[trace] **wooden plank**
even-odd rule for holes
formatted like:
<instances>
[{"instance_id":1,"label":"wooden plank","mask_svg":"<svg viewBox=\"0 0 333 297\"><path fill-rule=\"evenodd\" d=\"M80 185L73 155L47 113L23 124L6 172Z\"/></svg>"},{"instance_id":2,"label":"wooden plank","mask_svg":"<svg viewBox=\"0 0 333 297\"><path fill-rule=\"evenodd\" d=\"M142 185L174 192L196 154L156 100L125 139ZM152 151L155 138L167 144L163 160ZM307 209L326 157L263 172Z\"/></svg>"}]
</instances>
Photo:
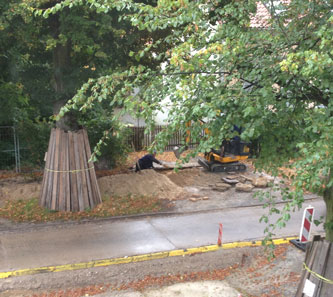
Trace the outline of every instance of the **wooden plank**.
<instances>
[{"instance_id":1,"label":"wooden plank","mask_svg":"<svg viewBox=\"0 0 333 297\"><path fill-rule=\"evenodd\" d=\"M82 186L82 193L83 199L84 209L89 208L91 207L89 201L87 185L87 178L88 180L87 171L87 165L84 160L84 153L85 155L84 148L84 142L82 129L77 132L78 140L78 149L80 165L81 171L77 173L81 176Z\"/></svg>"},{"instance_id":2,"label":"wooden plank","mask_svg":"<svg viewBox=\"0 0 333 297\"><path fill-rule=\"evenodd\" d=\"M70 211L71 209L71 200L70 181L70 175L69 170L70 170L69 151L69 133L65 133L66 137L65 138L65 172L66 170L65 177L65 209L66 211Z\"/></svg>"},{"instance_id":3,"label":"wooden plank","mask_svg":"<svg viewBox=\"0 0 333 297\"><path fill-rule=\"evenodd\" d=\"M330 243L330 246L327 259L326 264L324 275L324 277L330 280L333 280L333 250L332 243ZM323 282L321 289L321 297L330 297L333 295L332 293L333 289L333 285L326 282Z\"/></svg>"},{"instance_id":4,"label":"wooden plank","mask_svg":"<svg viewBox=\"0 0 333 297\"><path fill-rule=\"evenodd\" d=\"M65 131L63 131L62 138L62 165L61 163L62 171L63 171L61 175L62 185L62 191L61 200L59 197L59 210L64 211L66 210L66 206L67 186L67 179L68 171L66 167L67 159L68 138L68 133Z\"/></svg>"},{"instance_id":5,"label":"wooden plank","mask_svg":"<svg viewBox=\"0 0 333 297\"><path fill-rule=\"evenodd\" d=\"M48 175L46 170L44 168L42 184L40 193L39 198L39 203L42 207L44 205L45 197L46 196L42 194L45 194L46 189L45 185ZM51 134L50 137L48 147L48 152L50 151L51 141ZM47 166L48 162L48 158L47 157L45 164L45 168L49 168ZM48 156L48 153L47 154Z\"/></svg>"},{"instance_id":6,"label":"wooden plank","mask_svg":"<svg viewBox=\"0 0 333 297\"><path fill-rule=\"evenodd\" d=\"M71 172L69 175L70 177L70 210L73 211L79 211L78 193L77 182L77 177L76 173ZM74 170L76 166L75 167L75 162L74 141L74 133L72 132L68 132L69 146L69 170Z\"/></svg>"},{"instance_id":7,"label":"wooden plank","mask_svg":"<svg viewBox=\"0 0 333 297\"><path fill-rule=\"evenodd\" d=\"M324 246L323 245L321 241L320 240L318 248L316 252L315 258L313 264L311 268L308 266L312 271L314 271L318 272L319 265L320 263L318 262L322 261L322 254ZM314 295L315 297L317 293L316 293L318 288L319 280L314 277L310 272L308 278L312 283L313 283L317 286L316 287Z\"/></svg>"},{"instance_id":8,"label":"wooden plank","mask_svg":"<svg viewBox=\"0 0 333 297\"><path fill-rule=\"evenodd\" d=\"M99 191L96 177L95 170L94 168L90 170L89 169L90 177L91 188L92 194L92 198L94 206L101 202L99 202ZM87 133L86 130L83 130L85 146L86 154L87 161L88 160L91 158L91 153L90 146ZM94 166L93 162L89 161L88 164L89 168Z\"/></svg>"},{"instance_id":9,"label":"wooden plank","mask_svg":"<svg viewBox=\"0 0 333 297\"><path fill-rule=\"evenodd\" d=\"M63 135L64 131L61 129L60 129L59 148L58 166L57 173L58 178L57 189L56 202L56 206L55 210L59 211L59 201L60 195L61 195L63 190L62 185L62 146Z\"/></svg>"},{"instance_id":10,"label":"wooden plank","mask_svg":"<svg viewBox=\"0 0 333 297\"><path fill-rule=\"evenodd\" d=\"M50 162L48 184L47 194L45 207L46 207L49 209L51 209L52 194L53 188L53 182L54 172L52 171L54 168L54 159L56 143L56 129L53 129L52 133L53 135L53 142L52 149L50 157Z\"/></svg>"},{"instance_id":11,"label":"wooden plank","mask_svg":"<svg viewBox=\"0 0 333 297\"><path fill-rule=\"evenodd\" d=\"M59 183L58 189L56 206L56 210L63 211L64 211L65 207L64 198L64 189L65 175L63 172L65 169L64 162L64 158L65 146L64 148L65 132L61 129L59 148L59 161L58 170L61 171L58 175L59 180L58 185Z\"/></svg>"},{"instance_id":12,"label":"wooden plank","mask_svg":"<svg viewBox=\"0 0 333 297\"><path fill-rule=\"evenodd\" d=\"M50 164L51 158L50 158L52 150L54 137L53 136L53 132L52 134L53 129L51 129L49 142L46 159L44 172L43 177L42 189L41 190L39 204L43 207L45 207L46 203L46 199L47 195L48 187L49 171L48 170L46 170L50 168Z\"/></svg>"},{"instance_id":13,"label":"wooden plank","mask_svg":"<svg viewBox=\"0 0 333 297\"><path fill-rule=\"evenodd\" d=\"M94 197L95 205L102 203L101 195L100 192L97 180L95 169L94 168L90 170L91 180L92 189L94 194ZM91 157L91 151L89 142L87 132L86 130L83 130L83 132L85 136L84 138L87 155L87 156L88 161ZM93 167L93 162L89 162L89 167Z\"/></svg>"},{"instance_id":14,"label":"wooden plank","mask_svg":"<svg viewBox=\"0 0 333 297\"><path fill-rule=\"evenodd\" d=\"M89 170L90 172L90 178L92 194L92 198L94 206L95 206L100 203L98 194L99 192L98 185L96 181L96 176L94 167L94 163L91 161L87 163L90 169L91 167L94 169ZM84 139L85 143L86 155L87 160L90 160L91 156L91 152L90 147L88 136L86 130L83 131L85 132L83 132L85 136Z\"/></svg>"},{"instance_id":15,"label":"wooden plank","mask_svg":"<svg viewBox=\"0 0 333 297\"><path fill-rule=\"evenodd\" d=\"M39 204L44 207L45 207L48 187L49 172L50 171L46 170L50 168L51 154L53 146L54 138L54 133L52 133L53 129L52 128L50 135L46 159L44 172L43 177L42 188L40 193Z\"/></svg>"},{"instance_id":16,"label":"wooden plank","mask_svg":"<svg viewBox=\"0 0 333 297\"><path fill-rule=\"evenodd\" d=\"M317 253L315 262L313 266L312 270L322 276L324 276L325 271L326 267L327 259L329 251L330 243L324 240L320 242L320 249ZM318 297L322 295L320 293L323 281L319 279L311 274L309 278L310 281L316 285L315 294L314 292L314 297Z\"/></svg>"},{"instance_id":17,"label":"wooden plank","mask_svg":"<svg viewBox=\"0 0 333 297\"><path fill-rule=\"evenodd\" d=\"M82 131L82 140L83 146L82 144L83 150L83 158L85 165L88 169L86 173L86 178L88 195L89 205L91 209L94 208L95 204L93 192L92 187L92 181L91 172L93 170L88 168L91 168L93 166L92 162L88 162L89 158L88 159L88 154L86 145L87 142L85 138L87 137L87 134Z\"/></svg>"},{"instance_id":18,"label":"wooden plank","mask_svg":"<svg viewBox=\"0 0 333 297\"><path fill-rule=\"evenodd\" d=\"M54 171L53 179L53 183L52 181L53 186L51 200L51 205L50 209L55 210L56 210L57 200L58 191L59 173L55 172ZM54 157L53 170L58 171L59 169L59 160L60 142L61 130L57 128L56 131L56 137L55 150Z\"/></svg>"},{"instance_id":19,"label":"wooden plank","mask_svg":"<svg viewBox=\"0 0 333 297\"><path fill-rule=\"evenodd\" d=\"M83 211L85 206L84 205L83 197L82 184L81 174L78 173L80 172L75 172L77 180L77 191L78 203L79 211ZM79 146L78 138L78 134L76 131L74 134L73 132L74 146L74 152L75 166L75 170L80 170L80 164L79 151L78 144Z\"/></svg>"},{"instance_id":20,"label":"wooden plank","mask_svg":"<svg viewBox=\"0 0 333 297\"><path fill-rule=\"evenodd\" d=\"M317 250L319 246L319 241L313 241L309 250L309 253L307 261L305 261L306 264L311 270L312 268ZM311 274L306 270L304 269L302 272L299 284L295 297L302 297L303 295L303 290L305 282L305 280L309 278L309 274Z\"/></svg>"}]
</instances>

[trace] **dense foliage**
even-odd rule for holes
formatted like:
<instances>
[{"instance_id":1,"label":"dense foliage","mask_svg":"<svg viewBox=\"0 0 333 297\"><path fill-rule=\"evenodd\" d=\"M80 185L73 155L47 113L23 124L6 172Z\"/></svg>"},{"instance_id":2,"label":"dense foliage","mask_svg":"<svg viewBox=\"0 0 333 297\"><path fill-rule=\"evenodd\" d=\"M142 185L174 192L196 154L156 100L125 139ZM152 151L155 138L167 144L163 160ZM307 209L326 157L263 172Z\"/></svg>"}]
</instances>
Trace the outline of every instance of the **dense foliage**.
<instances>
[{"instance_id":1,"label":"dense foliage","mask_svg":"<svg viewBox=\"0 0 333 297\"><path fill-rule=\"evenodd\" d=\"M68 99L72 98L83 83L91 79L110 74L138 64L135 58L129 58L130 52L142 49L149 38L146 31L141 31L131 25L130 21L118 22L119 16L126 13L111 9L101 14L85 5L76 5L65 8L47 18L40 15L47 13L53 6L58 7L60 1L48 0L9 0L0 2L0 69L0 125L13 126L20 130L21 147L30 148L29 163L41 164L48 141L44 134L40 134L41 130L46 132L54 125L67 129L76 129L83 125L101 137L103 133L106 122L113 126L113 133L119 126L115 120L106 120L106 116L111 118L115 105L103 105L104 116L100 117L93 112L86 114L71 112L59 122L50 121L49 117L58 112ZM109 135L111 145L103 151L104 155L114 163L118 156L125 153L122 140L114 133ZM154 61L150 59L144 59L140 62L153 67ZM94 134L91 140L93 147L98 142ZM131 37L125 34L131 31ZM96 126L91 129L92 122ZM65 1L68 3L76 1Z\"/></svg>"},{"instance_id":2,"label":"dense foliage","mask_svg":"<svg viewBox=\"0 0 333 297\"><path fill-rule=\"evenodd\" d=\"M256 165L258 169L264 169L277 175L282 165L295 170L291 187L283 186L280 190L286 204L277 223L269 225L266 231L271 235L276 226L284 226L290 217L290 211L302 205L304 191L309 190L323 195L327 208L325 228L328 240L333 241L333 135L332 131L333 53L333 8L330 1L324 0L257 1L251 0L245 1L227 0L215 1L159 0L155 6L135 1L78 0L60 2L49 10L36 14L52 15L69 7L84 5L102 14L114 9L128 12L119 20L130 21L137 29L147 31L166 30L168 34L150 40L142 51L129 51L129 56L140 62L147 58L153 59L161 65L156 68L143 63L85 83L60 114L74 108L82 111L89 108L97 101L110 100L110 104L122 104L130 110L142 110L142 114L153 126L153 116L158 110L169 109L168 130L160 135L156 145L160 150L173 132L185 126L185 122L192 121L191 131L194 141L199 140L198 151L207 151L212 147L220 144L222 138L232 136L231 127L236 124L244 128L242 135L243 140L260 139L261 153ZM258 3L266 7L269 17L259 26L253 26ZM212 134L201 138L201 130L206 127L211 130ZM269 212L279 212L273 205ZM204 127L197 120L205 120ZM165 44L166 48L161 50L160 44ZM135 88L140 90L138 95Z\"/></svg>"},{"instance_id":3,"label":"dense foliage","mask_svg":"<svg viewBox=\"0 0 333 297\"><path fill-rule=\"evenodd\" d=\"M192 121L191 137L200 143L196 151L204 152L220 144L222 139L233 135L231 127L235 124L243 128L242 138L246 140L259 139L261 152L255 166L278 175L282 165L294 171L292 186L278 187L286 203L277 224L270 224L266 230L269 238L276 226L284 226L290 217L290 211L302 205L304 191L309 190L323 195L327 208L325 227L328 240L333 241L333 116L332 96L333 88L333 8L330 0L255 1L219 0L161 0L157 1L111 0L12 0L0 2L1 67L0 82L1 103L11 118L19 119L23 114L16 110L27 110L35 117L49 115L51 103L55 112L70 98L66 106L60 109L57 122L72 126L83 114L83 118L100 103L107 111L107 118L117 106L145 117L151 128L154 124L153 117L158 111L168 109L168 128L156 140L156 147L161 150L174 132L185 127L188 121ZM258 3L267 9L268 17L258 25L255 20ZM201 130L207 127L212 133L201 138ZM280 212L271 205L270 212ZM11 98L10 102L3 103L3 98ZM273 190L268 198L273 198L276 194ZM34 108L26 109L27 104Z\"/></svg>"}]
</instances>

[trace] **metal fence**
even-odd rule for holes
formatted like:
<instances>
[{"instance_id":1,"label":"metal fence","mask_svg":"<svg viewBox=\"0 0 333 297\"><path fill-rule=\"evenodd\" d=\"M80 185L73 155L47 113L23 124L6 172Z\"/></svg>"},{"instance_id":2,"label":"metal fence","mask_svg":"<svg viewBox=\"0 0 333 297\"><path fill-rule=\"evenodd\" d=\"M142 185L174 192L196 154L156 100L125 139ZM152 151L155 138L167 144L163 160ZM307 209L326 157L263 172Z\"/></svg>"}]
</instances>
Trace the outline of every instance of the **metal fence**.
<instances>
[{"instance_id":1,"label":"metal fence","mask_svg":"<svg viewBox=\"0 0 333 297\"><path fill-rule=\"evenodd\" d=\"M152 145L155 139L157 134L161 132L166 126L156 126L154 130L148 134L144 134L145 127L131 127L131 132L128 138L128 143L135 151L139 151L147 148ZM177 131L169 141L165 148L164 147L165 151L171 151L176 146L183 145L186 137L184 131ZM190 141L187 145L189 148L193 148L197 144Z\"/></svg>"},{"instance_id":2,"label":"metal fence","mask_svg":"<svg viewBox=\"0 0 333 297\"><path fill-rule=\"evenodd\" d=\"M19 139L16 132L15 127L9 126L0 126L0 170L11 170L15 169L16 172L20 172L21 167L20 160L20 150Z\"/></svg>"},{"instance_id":3,"label":"metal fence","mask_svg":"<svg viewBox=\"0 0 333 297\"><path fill-rule=\"evenodd\" d=\"M30 157L31 149L26 148L26 145L20 146L18 131L12 126L0 126L0 170L14 170L18 172L29 170L32 170L25 166ZM136 151L144 150L151 146L155 139L157 134L163 130L166 126L156 126L155 130L147 134L144 133L145 127L131 127L131 131L127 141L130 146ZM165 148L165 151L172 151L175 146L183 145L187 134L183 131L177 131L169 141ZM186 146L192 148L198 144L190 142ZM20 163L23 159L23 165Z\"/></svg>"}]
</instances>

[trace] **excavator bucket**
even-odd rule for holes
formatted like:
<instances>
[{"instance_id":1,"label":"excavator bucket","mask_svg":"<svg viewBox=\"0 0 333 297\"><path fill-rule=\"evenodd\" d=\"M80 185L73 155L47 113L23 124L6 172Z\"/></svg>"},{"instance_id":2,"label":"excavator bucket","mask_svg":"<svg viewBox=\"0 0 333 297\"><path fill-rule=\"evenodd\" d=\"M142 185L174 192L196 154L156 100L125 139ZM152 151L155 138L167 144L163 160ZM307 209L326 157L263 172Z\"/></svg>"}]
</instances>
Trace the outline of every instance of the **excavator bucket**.
<instances>
[{"instance_id":1,"label":"excavator bucket","mask_svg":"<svg viewBox=\"0 0 333 297\"><path fill-rule=\"evenodd\" d=\"M210 165L208 161L200 157L199 156L198 161L199 165L206 169L206 170L211 171Z\"/></svg>"}]
</instances>

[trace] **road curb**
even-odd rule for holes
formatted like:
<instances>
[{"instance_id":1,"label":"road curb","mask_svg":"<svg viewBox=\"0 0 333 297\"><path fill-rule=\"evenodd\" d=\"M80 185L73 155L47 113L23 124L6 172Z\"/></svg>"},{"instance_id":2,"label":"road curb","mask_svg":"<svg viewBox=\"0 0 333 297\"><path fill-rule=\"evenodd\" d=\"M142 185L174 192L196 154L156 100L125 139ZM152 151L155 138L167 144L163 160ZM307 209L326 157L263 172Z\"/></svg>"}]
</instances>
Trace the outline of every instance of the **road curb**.
<instances>
[{"instance_id":1,"label":"road curb","mask_svg":"<svg viewBox=\"0 0 333 297\"><path fill-rule=\"evenodd\" d=\"M169 257L190 255L211 252L226 249L246 247L254 247L263 245L260 239L259 241L236 242L230 243L226 243L221 246L215 245L204 246L191 248L174 250L133 256L109 259L105 259L93 261L61 265L53 266L48 266L36 268L26 269L4 272L0 272L0 279L6 279L4 278L39 274L44 273L68 271L99 267L104 267L113 265L139 262L165 258ZM290 240L297 238L295 237L289 237L287 238L274 239L273 242L276 245L285 244L289 244Z\"/></svg>"}]
</instances>

